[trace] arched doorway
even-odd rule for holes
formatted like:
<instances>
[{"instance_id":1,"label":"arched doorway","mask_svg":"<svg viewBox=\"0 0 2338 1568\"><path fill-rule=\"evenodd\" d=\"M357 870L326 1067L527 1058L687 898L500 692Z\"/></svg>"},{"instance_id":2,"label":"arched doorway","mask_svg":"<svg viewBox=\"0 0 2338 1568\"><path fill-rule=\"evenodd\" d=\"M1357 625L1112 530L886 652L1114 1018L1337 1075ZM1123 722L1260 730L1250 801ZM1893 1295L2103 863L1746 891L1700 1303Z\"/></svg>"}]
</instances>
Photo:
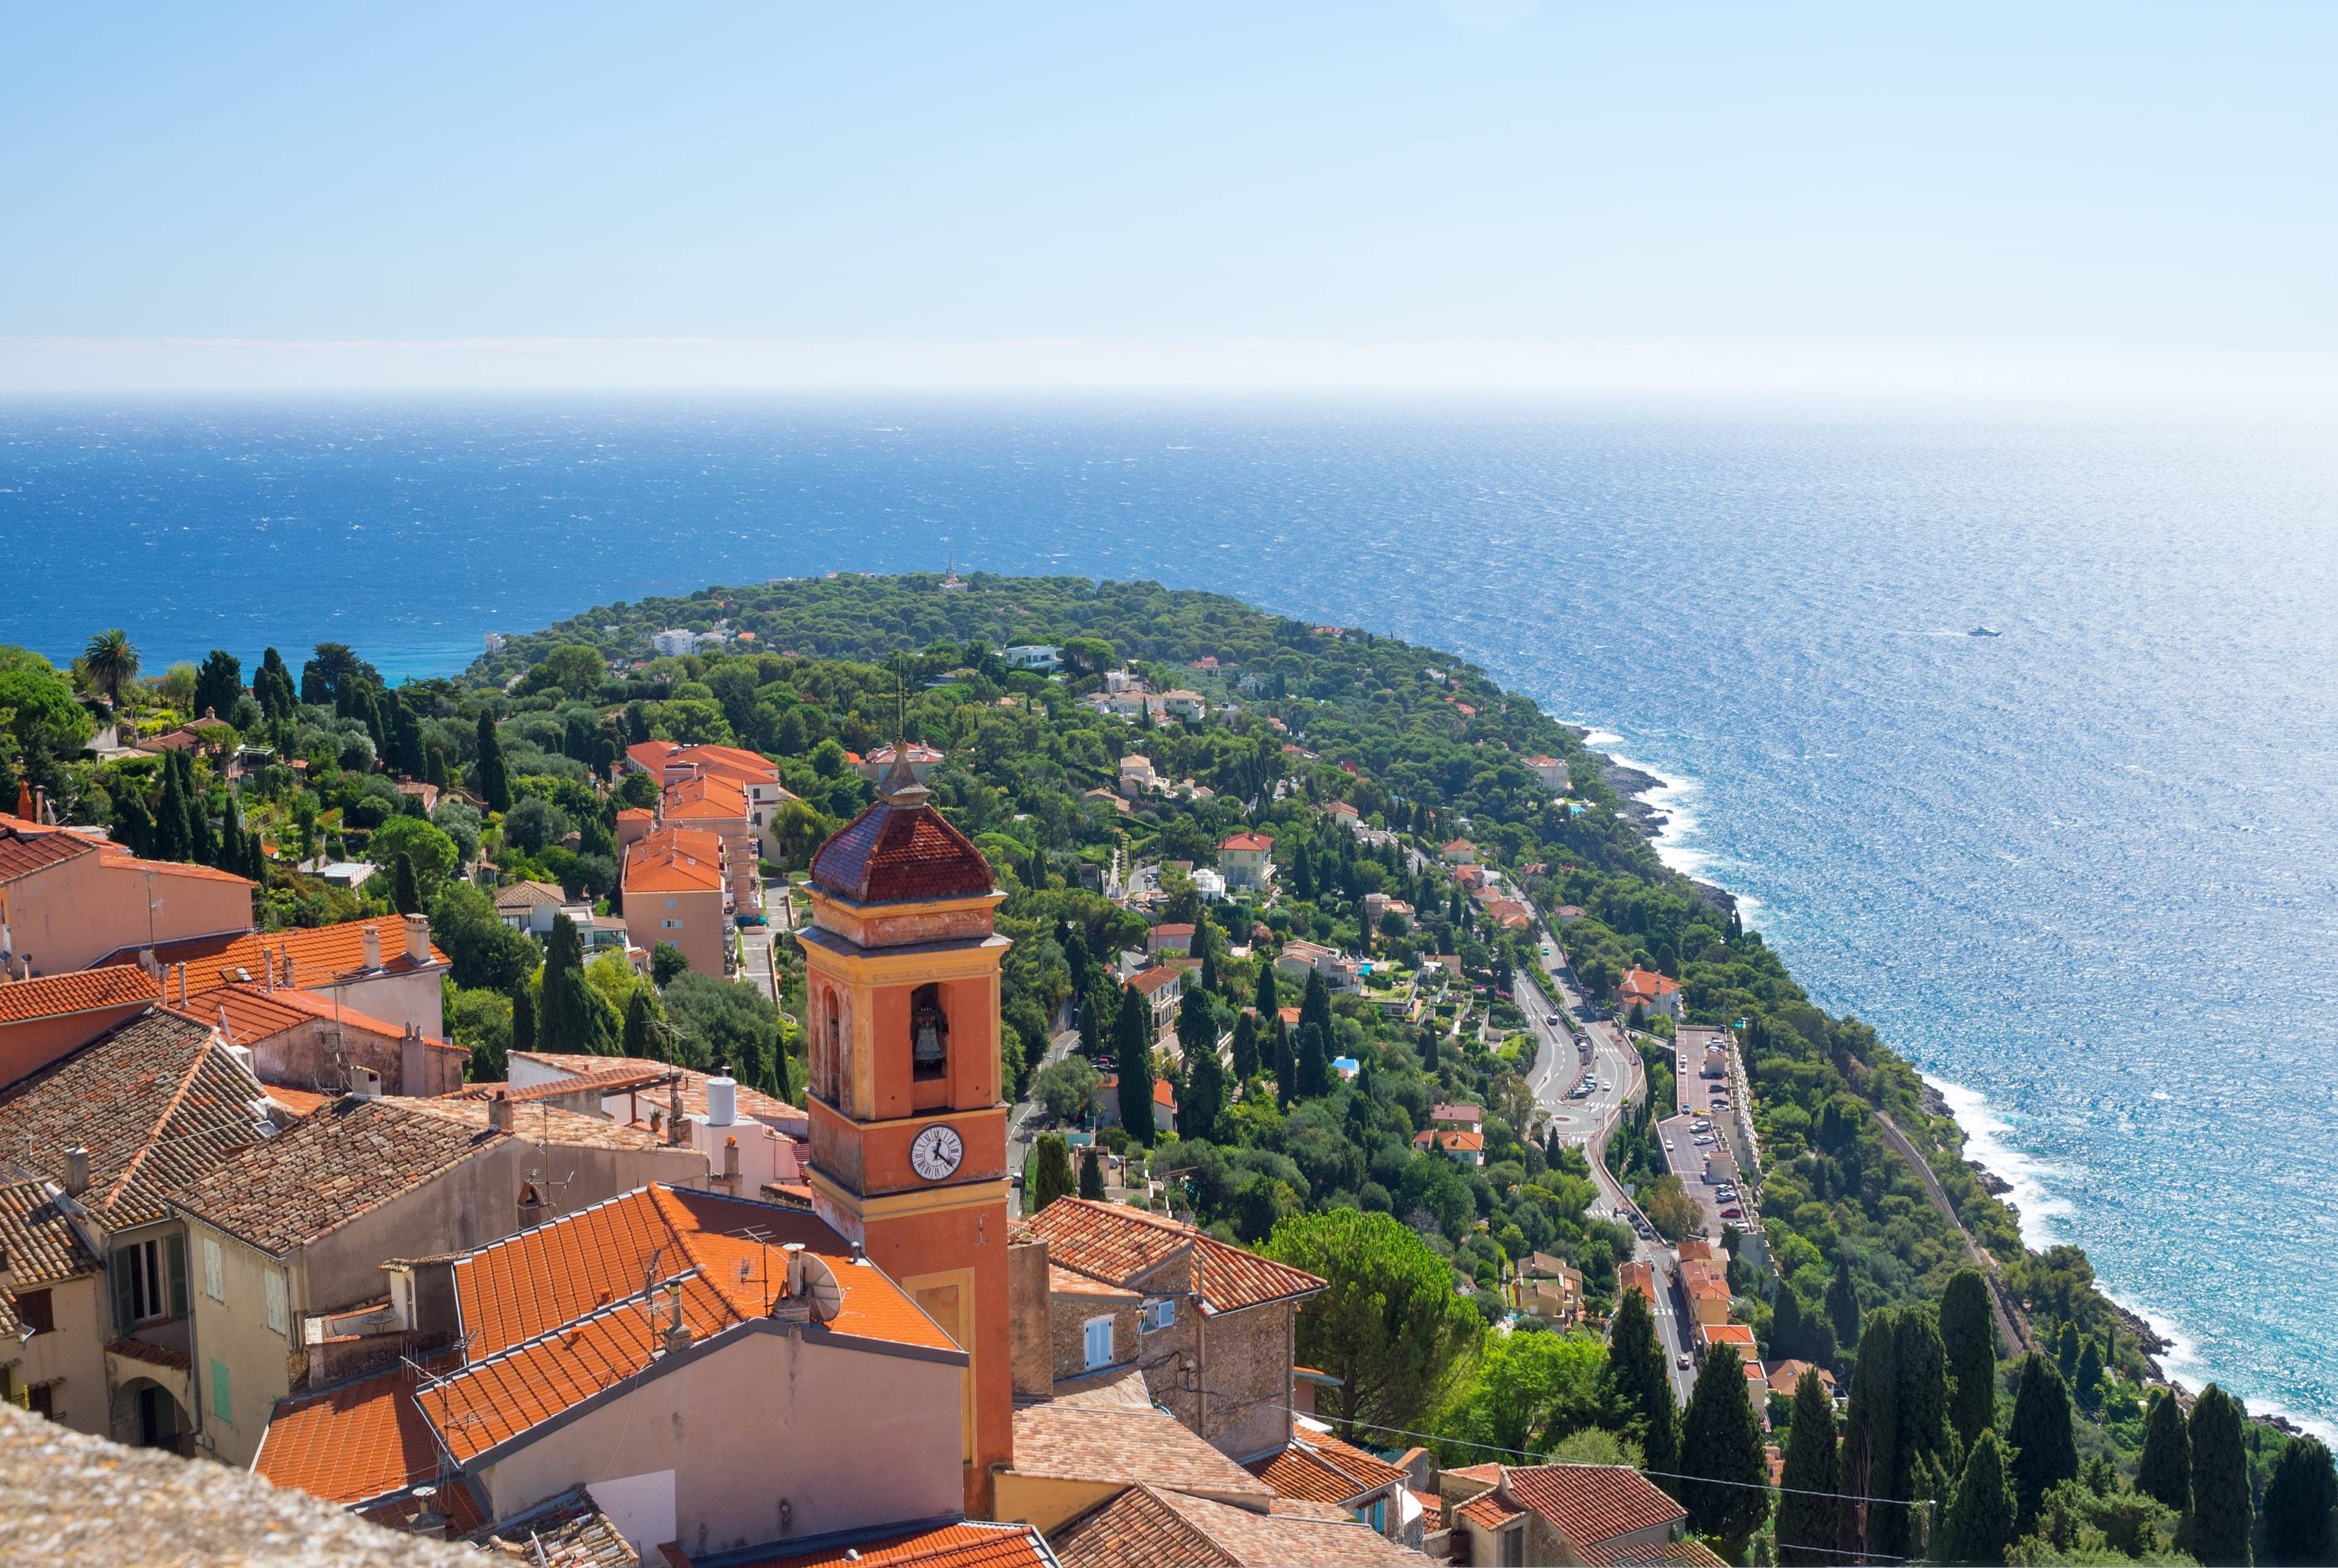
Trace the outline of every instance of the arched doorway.
<instances>
[{"instance_id":1,"label":"arched doorway","mask_svg":"<svg viewBox=\"0 0 2338 1568\"><path fill-rule=\"evenodd\" d=\"M172 1391L151 1379L139 1377L123 1384L115 1391L112 1425L116 1440L132 1446L161 1448L183 1455L192 1454L192 1421Z\"/></svg>"}]
</instances>

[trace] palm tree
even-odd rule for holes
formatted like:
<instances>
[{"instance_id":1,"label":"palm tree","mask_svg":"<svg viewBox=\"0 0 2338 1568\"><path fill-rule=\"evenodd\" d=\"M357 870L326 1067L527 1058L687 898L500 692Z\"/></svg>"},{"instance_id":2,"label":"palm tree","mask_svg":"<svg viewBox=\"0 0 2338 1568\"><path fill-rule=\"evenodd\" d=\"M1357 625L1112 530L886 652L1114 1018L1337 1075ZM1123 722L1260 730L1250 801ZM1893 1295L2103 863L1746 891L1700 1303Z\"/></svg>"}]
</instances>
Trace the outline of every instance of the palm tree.
<instances>
[{"instance_id":1,"label":"palm tree","mask_svg":"<svg viewBox=\"0 0 2338 1568\"><path fill-rule=\"evenodd\" d=\"M90 677L106 690L112 705L119 709L123 686L136 678L140 666L139 654L123 629L112 629L92 637L85 649L84 664Z\"/></svg>"}]
</instances>

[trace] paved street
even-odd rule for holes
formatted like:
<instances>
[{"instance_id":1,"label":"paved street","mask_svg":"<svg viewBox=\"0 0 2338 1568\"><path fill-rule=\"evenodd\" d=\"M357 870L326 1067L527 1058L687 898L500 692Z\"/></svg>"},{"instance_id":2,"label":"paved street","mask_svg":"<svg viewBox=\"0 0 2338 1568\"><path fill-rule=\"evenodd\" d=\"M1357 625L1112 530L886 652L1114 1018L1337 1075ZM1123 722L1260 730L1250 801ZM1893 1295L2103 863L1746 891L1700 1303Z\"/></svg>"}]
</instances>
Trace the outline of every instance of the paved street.
<instances>
[{"instance_id":1,"label":"paved street","mask_svg":"<svg viewBox=\"0 0 2338 1568\"><path fill-rule=\"evenodd\" d=\"M754 985L775 1004L779 1001L771 948L775 935L771 926L739 926L738 931L744 956L743 965L738 976L741 982Z\"/></svg>"},{"instance_id":2,"label":"paved street","mask_svg":"<svg viewBox=\"0 0 2338 1568\"><path fill-rule=\"evenodd\" d=\"M1027 1098L1015 1104L1010 1110L1007 1136L1010 1146L1010 1169L1018 1171L1022 1169L1022 1151L1011 1146L1036 1142L1036 1133L1029 1125L1042 1114L1036 1102ZM1033 1075L1062 1060L1078 1043L1079 1035L1076 1029L1061 1031L1052 1036L1041 1065Z\"/></svg>"}]
</instances>

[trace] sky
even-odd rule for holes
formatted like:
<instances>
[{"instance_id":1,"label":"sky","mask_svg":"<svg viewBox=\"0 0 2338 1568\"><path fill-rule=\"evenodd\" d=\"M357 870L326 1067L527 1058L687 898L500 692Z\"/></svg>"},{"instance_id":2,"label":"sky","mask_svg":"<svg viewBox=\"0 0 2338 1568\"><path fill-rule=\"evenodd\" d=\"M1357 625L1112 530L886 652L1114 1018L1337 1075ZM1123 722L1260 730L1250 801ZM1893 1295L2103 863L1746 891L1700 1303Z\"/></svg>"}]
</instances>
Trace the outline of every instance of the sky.
<instances>
[{"instance_id":1,"label":"sky","mask_svg":"<svg viewBox=\"0 0 2338 1568\"><path fill-rule=\"evenodd\" d=\"M2326 5L1596 5L1519 0L1217 5L280 6L0 4L10 85L0 96L0 391L155 387L1013 384L1518 386L1773 391L1932 388L1984 397L2141 388L2338 406L2337 8Z\"/></svg>"}]
</instances>

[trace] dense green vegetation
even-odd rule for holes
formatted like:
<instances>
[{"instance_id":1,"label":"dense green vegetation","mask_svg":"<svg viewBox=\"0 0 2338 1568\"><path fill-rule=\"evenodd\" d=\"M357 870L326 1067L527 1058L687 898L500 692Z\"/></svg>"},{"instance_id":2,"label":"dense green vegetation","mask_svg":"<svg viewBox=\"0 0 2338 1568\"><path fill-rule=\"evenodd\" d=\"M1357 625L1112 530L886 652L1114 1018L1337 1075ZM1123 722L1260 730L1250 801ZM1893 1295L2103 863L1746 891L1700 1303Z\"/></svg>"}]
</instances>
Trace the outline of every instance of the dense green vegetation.
<instances>
[{"instance_id":1,"label":"dense green vegetation","mask_svg":"<svg viewBox=\"0 0 2338 1568\"><path fill-rule=\"evenodd\" d=\"M2191 1416L2146 1405L2144 1349L2072 1247L2034 1254L1962 1158L1960 1135L1907 1064L1861 1023L1817 1008L1724 899L1663 867L1576 735L1452 655L1150 584L977 577L961 593L924 577L787 582L596 608L482 660L461 679L388 686L349 649L323 645L298 673L270 650L244 694L225 655L149 682L97 646L70 674L0 653L0 761L154 853L260 858L268 922L309 923L418 900L456 965L447 1018L488 1077L514 1041L742 1063L742 1075L780 1091L801 1085L795 1021L729 1000L752 994L663 965L655 981L506 932L463 872L479 860L606 902L614 811L648 798L645 779L609 780L624 746L648 738L744 745L774 758L791 792L775 876L800 872L819 842L870 798L851 758L901 731L948 754L929 780L938 805L991 858L1006 898L1005 1076L1066 1124L1090 1120L1100 1071L1116 1074L1122 1191L1331 1279L1302 1319L1300 1357L1347 1379L1331 1404L1359 1438L1400 1446L1427 1431L1449 1460L1557 1454L1645 1463L1722 1547L1816 1563L1926 1553L2065 1561L2248 1553L2276 1562L2316 1529L2316 1461L2212 1391ZM1828 1367L1851 1396L1841 1418L1810 1380L1772 1408L1790 1473L1877 1501L1852 1510L1728 1485L1759 1463L1744 1380L1710 1357L1689 1410L1674 1411L1662 1352L1636 1297L1613 1308L1632 1232L1587 1216L1596 1191L1582 1152L1539 1140L1510 983L1532 947L1478 908L1438 848L1462 837L1554 925L1595 996L1636 966L1678 978L1691 1021L1736 1026L1753 1085L1763 1248L1732 1247L1729 1279L1765 1357ZM232 795L217 763L74 762L96 693L115 691L148 733L231 691L231 740L260 749ZM1192 974L1168 1051L1113 968L1148 925L1103 889L1138 862L1162 867L1157 917L1194 925ZM1503 1289L1536 1251L1581 1269L1593 1321L1570 1335L1510 1318ZM1644 1110L1609 1145L1609 1159L1668 1235L1695 1223ZM1986 1279L1891 1137L1886 1116L1930 1167L2037 1348L2000 1368ZM1206 904L1191 877L1236 830L1271 838L1278 893ZM1206 718L1117 717L1087 701L1115 667L1204 700ZM1373 962L1354 995L1274 968L1273 949L1302 936ZM1034 1162L1032 1200L1105 1189L1100 1163L1049 1139ZM1482 1166L1415 1142L1445 1101L1484 1107ZM364 855L388 869L353 893L329 889L291 865L315 854ZM652 658L647 636L669 627L726 634L718 649ZM1672 1093L1665 1019L1643 1043L1656 1102ZM1122 798L1119 761L1139 753L1168 788ZM1009 664L1015 644L1060 647L1060 679ZM1167 1080L1182 1134L1154 1135L1151 1086ZM393 772L448 790L427 819ZM1036 1073L1053 1034L1078 1031L1073 1060ZM1544 785L1528 758L1565 761L1572 789ZM783 996L800 1007L801 967L786 965ZM1410 907L1367 918L1370 895Z\"/></svg>"}]
</instances>

